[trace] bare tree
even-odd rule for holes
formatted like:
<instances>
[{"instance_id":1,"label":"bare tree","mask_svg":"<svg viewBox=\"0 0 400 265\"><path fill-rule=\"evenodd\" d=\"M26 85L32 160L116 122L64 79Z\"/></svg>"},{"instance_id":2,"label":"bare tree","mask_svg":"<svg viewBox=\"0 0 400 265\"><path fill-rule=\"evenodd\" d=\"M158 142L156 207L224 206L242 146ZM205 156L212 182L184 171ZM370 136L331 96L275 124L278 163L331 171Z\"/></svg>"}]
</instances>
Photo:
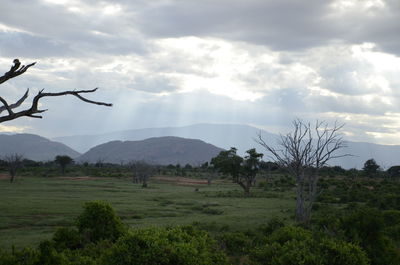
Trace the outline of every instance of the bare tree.
<instances>
[{"instance_id":1,"label":"bare tree","mask_svg":"<svg viewBox=\"0 0 400 265\"><path fill-rule=\"evenodd\" d=\"M311 127L310 123L305 123L299 119L293 120L293 131L285 135L281 135L278 144L279 148L274 147L263 139L260 132L256 141L261 145L269 152L272 159L282 167L287 168L292 175L296 178L296 221L306 224L310 221L312 207L319 193L318 191L319 169L327 164L329 160L349 155L347 154L336 155L336 151L346 146L339 131L343 128L343 124L334 123L332 127L329 127L328 123L324 121L317 121L314 127Z\"/></svg>"},{"instance_id":2,"label":"bare tree","mask_svg":"<svg viewBox=\"0 0 400 265\"><path fill-rule=\"evenodd\" d=\"M142 183L142 187L147 187L148 180L151 176L155 174L156 170L154 166L149 164L144 161L132 161L128 164L131 169L133 174L133 182L136 183Z\"/></svg>"},{"instance_id":3,"label":"bare tree","mask_svg":"<svg viewBox=\"0 0 400 265\"><path fill-rule=\"evenodd\" d=\"M17 171L20 167L22 167L23 156L20 154L14 153L16 154L13 154L5 156L5 161L7 162L9 170L10 178L10 182L12 183L14 182Z\"/></svg>"},{"instance_id":4,"label":"bare tree","mask_svg":"<svg viewBox=\"0 0 400 265\"><path fill-rule=\"evenodd\" d=\"M34 118L42 118L42 115L36 115L46 111L46 109L39 109L39 100L44 97L61 96L68 95L72 95L76 97L85 102L93 104L108 106L112 106L112 104L101 102L93 101L86 98L80 94L93 93L98 89L96 88L89 90L75 90L65 91L54 93L44 93L42 88L38 93L33 99L30 107L23 110L15 111L27 98L29 93L29 89L27 89L23 96L19 100L14 103L10 104L2 97L0 95L0 102L3 104L0 106L0 123L7 121L13 120L24 116ZM1 84L12 78L16 77L26 72L30 67L34 66L36 62L26 65L22 65L18 59L14 59L13 64L8 72L7 72L2 76L0 76L0 84ZM3 111L7 111L7 115L1 115Z\"/></svg>"}]
</instances>

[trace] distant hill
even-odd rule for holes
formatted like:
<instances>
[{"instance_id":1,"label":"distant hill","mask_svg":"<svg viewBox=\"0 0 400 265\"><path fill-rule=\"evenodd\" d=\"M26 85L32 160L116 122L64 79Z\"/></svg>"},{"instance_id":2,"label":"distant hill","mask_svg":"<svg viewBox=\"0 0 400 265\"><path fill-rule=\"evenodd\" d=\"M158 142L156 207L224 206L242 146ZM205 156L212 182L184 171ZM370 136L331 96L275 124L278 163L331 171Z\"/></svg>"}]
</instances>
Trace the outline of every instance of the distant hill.
<instances>
[{"instance_id":1,"label":"distant hill","mask_svg":"<svg viewBox=\"0 0 400 265\"><path fill-rule=\"evenodd\" d=\"M23 155L25 158L37 161L45 161L54 160L55 156L60 155L67 155L73 158L77 157L81 154L74 150L64 144L57 142L51 141L43 137L37 135L31 134L15 134L11 135L7 134L0 134L0 158L4 157L4 156L17 153Z\"/></svg>"},{"instance_id":2,"label":"distant hill","mask_svg":"<svg viewBox=\"0 0 400 265\"><path fill-rule=\"evenodd\" d=\"M222 149L197 139L189 139L169 136L165 137L151 138L140 141L113 141L94 147L87 152L80 156L77 160L83 162L87 162L94 163L100 160L103 162L118 163L127 163L131 161L143 160L150 163L162 165L175 164L181 164L182 166L188 164L195 165L199 165L205 162L210 161L212 157L216 156Z\"/></svg>"},{"instance_id":3,"label":"distant hill","mask_svg":"<svg viewBox=\"0 0 400 265\"><path fill-rule=\"evenodd\" d=\"M279 136L251 126L245 125L217 124L197 124L192 126L157 128L139 129L115 132L97 135L83 135L53 138L79 151L84 152L97 145L111 141L118 140L126 141L127 140L142 140L151 137L174 136L186 138L197 139L225 149L232 147L237 147L239 155L244 155L244 151L255 147L260 153L265 151L253 140L260 132L269 143L275 143ZM339 165L345 168L362 168L365 161L373 157L379 164L385 168L395 165L400 165L400 146L396 145L383 145L360 142L347 142L348 148L342 150L342 153L347 153L354 156L337 159L330 162L331 165ZM266 153L265 159L269 159Z\"/></svg>"},{"instance_id":4,"label":"distant hill","mask_svg":"<svg viewBox=\"0 0 400 265\"><path fill-rule=\"evenodd\" d=\"M131 140L129 141L143 140L152 137L174 136L178 137L194 139L199 139L203 141L228 150L231 147L236 147L242 155L243 153L250 148L259 147L252 139L256 136L258 132L262 131L263 136L270 138L271 137L276 137L276 135L251 126L243 125L219 124L197 124L189 126L177 127L153 128L119 131L105 134L93 135L81 135L61 137L54 138L54 140L61 142L82 153L97 145L111 141L119 140L124 141Z\"/></svg>"}]
</instances>

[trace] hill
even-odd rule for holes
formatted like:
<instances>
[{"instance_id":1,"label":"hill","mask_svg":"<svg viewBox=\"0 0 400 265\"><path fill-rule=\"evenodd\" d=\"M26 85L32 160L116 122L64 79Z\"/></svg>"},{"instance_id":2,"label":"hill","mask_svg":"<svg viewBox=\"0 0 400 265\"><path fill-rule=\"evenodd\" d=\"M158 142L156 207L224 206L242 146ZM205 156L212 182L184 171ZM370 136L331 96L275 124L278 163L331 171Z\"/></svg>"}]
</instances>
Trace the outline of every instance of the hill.
<instances>
[{"instance_id":1,"label":"hill","mask_svg":"<svg viewBox=\"0 0 400 265\"><path fill-rule=\"evenodd\" d=\"M245 151L251 148L259 146L254 141L253 139L260 130L265 137L276 137L276 135L251 126L243 125L219 124L197 124L189 126L177 127L151 128L130 130L113 132L105 134L93 135L79 135L53 138L55 140L63 143L82 153L97 145L111 141L119 140L124 141L132 141L143 140L152 137L174 136L178 137L194 139L199 139L203 141L228 150L231 147L236 147L239 151L240 154L244 154Z\"/></svg>"},{"instance_id":2,"label":"hill","mask_svg":"<svg viewBox=\"0 0 400 265\"><path fill-rule=\"evenodd\" d=\"M153 128L129 130L97 135L82 135L54 138L57 140L79 151L84 152L99 144L115 140L142 140L151 137L174 136L186 138L197 139L225 149L232 147L237 147L239 155L244 155L244 151L255 147L260 153L265 151L253 140L260 132L269 143L275 143L279 136L258 128L246 125L218 124L196 124L191 126L177 127ZM379 164L385 168L395 165L400 165L400 146L396 145L383 145L361 142L353 142L347 141L348 147L341 152L353 155L331 161L330 165L339 165L345 168L362 168L365 161L373 157ZM265 159L269 159L266 153Z\"/></svg>"},{"instance_id":3,"label":"hill","mask_svg":"<svg viewBox=\"0 0 400 265\"><path fill-rule=\"evenodd\" d=\"M94 163L98 161L114 163L127 163L131 161L143 160L150 163L163 165L174 164L179 164L184 165L188 164L195 165L199 165L205 162L210 161L212 157L216 156L222 149L197 139L188 139L168 136L166 137L151 138L140 141L113 141L94 147L87 152L80 156L77 160L83 162L89 162Z\"/></svg>"},{"instance_id":4,"label":"hill","mask_svg":"<svg viewBox=\"0 0 400 265\"><path fill-rule=\"evenodd\" d=\"M40 136L32 134L0 134L0 157L4 157L4 156L17 153L23 155L25 158L37 161L45 161L54 160L55 156L60 155L67 155L73 158L77 157L81 154L74 150L64 144L57 142L55 142Z\"/></svg>"}]
</instances>

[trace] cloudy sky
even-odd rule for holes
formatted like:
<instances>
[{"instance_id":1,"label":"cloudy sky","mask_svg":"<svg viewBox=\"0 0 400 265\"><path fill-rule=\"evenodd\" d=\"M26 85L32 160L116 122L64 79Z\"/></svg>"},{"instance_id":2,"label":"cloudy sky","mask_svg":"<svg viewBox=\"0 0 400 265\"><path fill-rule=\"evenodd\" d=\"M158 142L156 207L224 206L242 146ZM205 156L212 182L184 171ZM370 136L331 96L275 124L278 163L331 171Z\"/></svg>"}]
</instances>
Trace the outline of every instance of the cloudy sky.
<instances>
[{"instance_id":1,"label":"cloudy sky","mask_svg":"<svg viewBox=\"0 0 400 265\"><path fill-rule=\"evenodd\" d=\"M344 130L347 139L400 145L400 0L245 0L103 0L0 0L0 72L7 72L14 58L18 58L24 63L38 62L28 72L1 85L0 95L11 102L21 97L26 88L30 88L31 97L40 89L51 92L66 90L100 88L96 93L89 95L90 99L114 103L112 108L86 104L73 97L45 98L41 103L43 108L49 109L42 119L23 118L0 124L0 131L14 131L35 133L50 137L78 134L88 134L138 128L190 125L196 123L229 123L253 125L274 132L285 132L290 128L291 120L298 117L308 121L319 120L338 121L346 124Z\"/></svg>"}]
</instances>

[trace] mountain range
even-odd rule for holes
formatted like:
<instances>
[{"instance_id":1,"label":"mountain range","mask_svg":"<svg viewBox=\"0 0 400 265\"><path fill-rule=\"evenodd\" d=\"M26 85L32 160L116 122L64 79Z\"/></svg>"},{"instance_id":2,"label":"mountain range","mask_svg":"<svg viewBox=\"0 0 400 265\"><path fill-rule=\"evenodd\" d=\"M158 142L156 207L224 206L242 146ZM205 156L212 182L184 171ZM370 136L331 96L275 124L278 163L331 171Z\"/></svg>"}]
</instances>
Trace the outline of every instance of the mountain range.
<instances>
[{"instance_id":1,"label":"mountain range","mask_svg":"<svg viewBox=\"0 0 400 265\"><path fill-rule=\"evenodd\" d=\"M239 155L244 155L245 151L251 148L256 148L258 152L264 152L261 146L254 141L259 133L266 141L275 147L280 136L255 127L246 125L224 124L196 124L191 126L138 129L112 132L111 133L95 135L80 135L54 138L54 140L59 141L81 152L85 152L96 145L115 140L128 141L134 141L143 140L152 137L172 136L195 139L198 139L224 149L228 149L231 147L237 147ZM362 142L356 142L346 141L347 148L341 150L338 154L351 154L348 156L331 160L329 165L339 165L345 168L362 168L365 161L369 159L374 158L382 167L387 168L393 165L400 165L400 146L396 145L384 145ZM270 160L266 153L265 160Z\"/></svg>"},{"instance_id":2,"label":"mountain range","mask_svg":"<svg viewBox=\"0 0 400 265\"><path fill-rule=\"evenodd\" d=\"M79 161L97 162L97 160L104 160L117 163L126 162L137 159L146 159L153 163L170 164L197 164L207 161L220 150L236 147L240 155L244 155L245 151L251 148L256 148L258 152L266 153L264 149L254 141L258 134L262 135L263 139L273 146L277 146L278 135L248 125L216 124L196 124L191 126L179 127L153 128L129 130L96 135L80 135L54 138L53 141L36 135L28 134L0 134L0 156L15 153L22 153L27 158L40 161L53 160L56 155L68 155ZM365 161L371 158L375 159L379 165L386 169L393 165L400 165L400 145L383 145L361 142L353 142L347 141L347 148L340 150L338 154L350 154L352 155L329 161L331 165L339 165L347 169L352 168L362 168ZM193 142L192 147L185 149L189 140ZM202 150L209 150L209 156L205 156ZM264 160L270 160L267 153ZM184 150L192 150L183 154ZM85 154L80 155L77 151Z\"/></svg>"}]
</instances>

